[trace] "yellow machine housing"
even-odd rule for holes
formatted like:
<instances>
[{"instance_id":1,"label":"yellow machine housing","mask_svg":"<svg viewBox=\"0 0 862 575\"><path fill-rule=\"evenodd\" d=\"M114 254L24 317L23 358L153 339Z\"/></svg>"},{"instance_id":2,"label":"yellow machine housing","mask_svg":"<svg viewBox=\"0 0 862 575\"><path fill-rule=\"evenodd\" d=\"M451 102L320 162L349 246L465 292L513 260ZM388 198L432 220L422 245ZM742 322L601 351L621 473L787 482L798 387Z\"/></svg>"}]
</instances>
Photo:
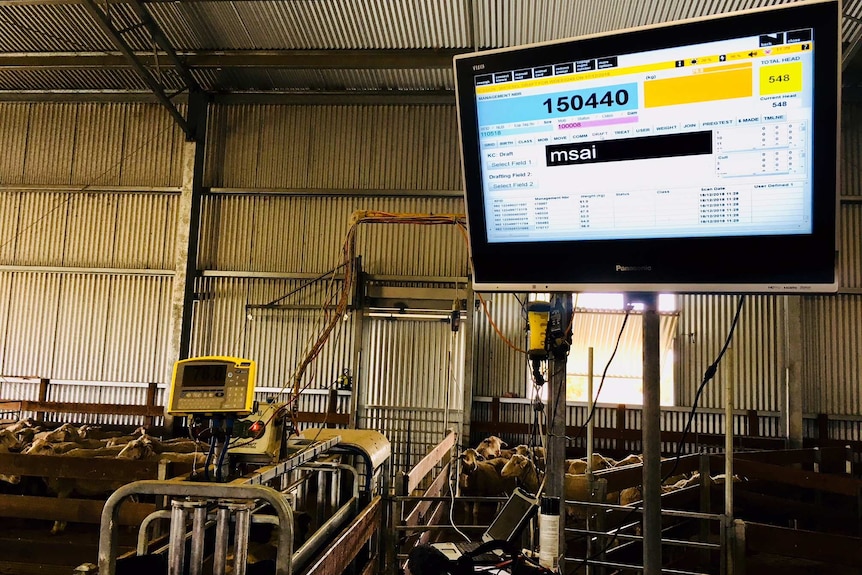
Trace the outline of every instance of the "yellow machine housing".
<instances>
[{"instance_id":1,"label":"yellow machine housing","mask_svg":"<svg viewBox=\"0 0 862 575\"><path fill-rule=\"evenodd\" d=\"M254 390L256 378L256 361L236 357L214 356L206 356L180 360L175 363L173 371L167 413L174 415L202 414L206 415L233 414L241 416L251 414L254 410Z\"/></svg>"},{"instance_id":2,"label":"yellow machine housing","mask_svg":"<svg viewBox=\"0 0 862 575\"><path fill-rule=\"evenodd\" d=\"M234 425L229 447L229 455L233 458L244 461L256 463L272 463L278 461L284 433L283 420L285 403L261 404L255 412L237 421Z\"/></svg>"}]
</instances>

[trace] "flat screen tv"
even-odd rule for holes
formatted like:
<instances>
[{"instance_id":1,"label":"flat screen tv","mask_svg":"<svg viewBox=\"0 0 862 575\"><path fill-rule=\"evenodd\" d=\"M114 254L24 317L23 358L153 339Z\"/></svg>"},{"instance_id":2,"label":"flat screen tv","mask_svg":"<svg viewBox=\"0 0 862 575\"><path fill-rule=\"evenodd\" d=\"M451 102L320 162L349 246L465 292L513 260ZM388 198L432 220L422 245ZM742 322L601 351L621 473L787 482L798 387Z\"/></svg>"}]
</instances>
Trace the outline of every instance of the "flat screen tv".
<instances>
[{"instance_id":1,"label":"flat screen tv","mask_svg":"<svg viewBox=\"0 0 862 575\"><path fill-rule=\"evenodd\" d=\"M807 293L836 291L836 227L840 64L839 1L800 3L545 43L460 55L453 60L474 288L481 291L619 291L727 293Z\"/></svg>"}]
</instances>

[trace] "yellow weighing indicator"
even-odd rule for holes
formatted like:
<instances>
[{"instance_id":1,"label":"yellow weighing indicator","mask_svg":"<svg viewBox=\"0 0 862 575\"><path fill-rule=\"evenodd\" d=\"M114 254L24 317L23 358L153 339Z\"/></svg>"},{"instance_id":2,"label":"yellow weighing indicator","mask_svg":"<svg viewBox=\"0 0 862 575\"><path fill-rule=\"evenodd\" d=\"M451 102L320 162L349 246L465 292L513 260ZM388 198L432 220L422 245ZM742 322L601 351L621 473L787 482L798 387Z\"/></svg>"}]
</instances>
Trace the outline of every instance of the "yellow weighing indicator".
<instances>
[{"instance_id":1,"label":"yellow weighing indicator","mask_svg":"<svg viewBox=\"0 0 862 575\"><path fill-rule=\"evenodd\" d=\"M254 392L256 377L256 362L248 359L222 356L206 356L181 360L175 363L173 371L167 412L172 415L185 415L198 413L207 415L226 414L247 415L253 412Z\"/></svg>"}]
</instances>

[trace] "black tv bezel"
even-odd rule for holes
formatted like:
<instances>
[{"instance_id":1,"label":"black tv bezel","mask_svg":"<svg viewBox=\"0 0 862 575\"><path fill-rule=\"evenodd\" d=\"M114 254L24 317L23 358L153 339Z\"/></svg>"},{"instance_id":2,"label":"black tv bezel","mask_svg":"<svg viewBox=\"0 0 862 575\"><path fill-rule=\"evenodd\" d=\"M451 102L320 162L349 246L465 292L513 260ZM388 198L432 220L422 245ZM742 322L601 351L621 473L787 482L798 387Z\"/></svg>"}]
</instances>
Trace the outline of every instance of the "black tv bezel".
<instances>
[{"instance_id":1,"label":"black tv bezel","mask_svg":"<svg viewBox=\"0 0 862 575\"><path fill-rule=\"evenodd\" d=\"M832 0L766 8L526 46L463 55L455 57L456 103L461 141L461 153L474 288L479 291L634 291L692 293L782 293L833 292L837 290L836 218L838 195L838 147L840 107L840 2ZM813 233L793 235L693 238L633 239L489 243L486 232L474 76L530 67L709 42L803 28L814 28L814 92L812 156ZM616 272L617 264L636 271Z\"/></svg>"}]
</instances>

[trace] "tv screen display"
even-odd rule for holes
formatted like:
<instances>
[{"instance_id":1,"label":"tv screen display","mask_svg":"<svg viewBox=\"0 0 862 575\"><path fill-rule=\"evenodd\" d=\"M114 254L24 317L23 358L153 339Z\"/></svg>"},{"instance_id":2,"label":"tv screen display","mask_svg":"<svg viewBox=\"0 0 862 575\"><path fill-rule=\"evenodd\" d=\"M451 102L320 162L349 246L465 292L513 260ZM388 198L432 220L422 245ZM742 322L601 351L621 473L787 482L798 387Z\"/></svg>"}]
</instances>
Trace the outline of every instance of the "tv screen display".
<instances>
[{"instance_id":1,"label":"tv screen display","mask_svg":"<svg viewBox=\"0 0 862 575\"><path fill-rule=\"evenodd\" d=\"M791 293L828 292L837 290L835 240L840 64L838 1L795 4L573 39L457 56L454 63L465 194L475 289L495 291L649 291Z\"/></svg>"}]
</instances>

